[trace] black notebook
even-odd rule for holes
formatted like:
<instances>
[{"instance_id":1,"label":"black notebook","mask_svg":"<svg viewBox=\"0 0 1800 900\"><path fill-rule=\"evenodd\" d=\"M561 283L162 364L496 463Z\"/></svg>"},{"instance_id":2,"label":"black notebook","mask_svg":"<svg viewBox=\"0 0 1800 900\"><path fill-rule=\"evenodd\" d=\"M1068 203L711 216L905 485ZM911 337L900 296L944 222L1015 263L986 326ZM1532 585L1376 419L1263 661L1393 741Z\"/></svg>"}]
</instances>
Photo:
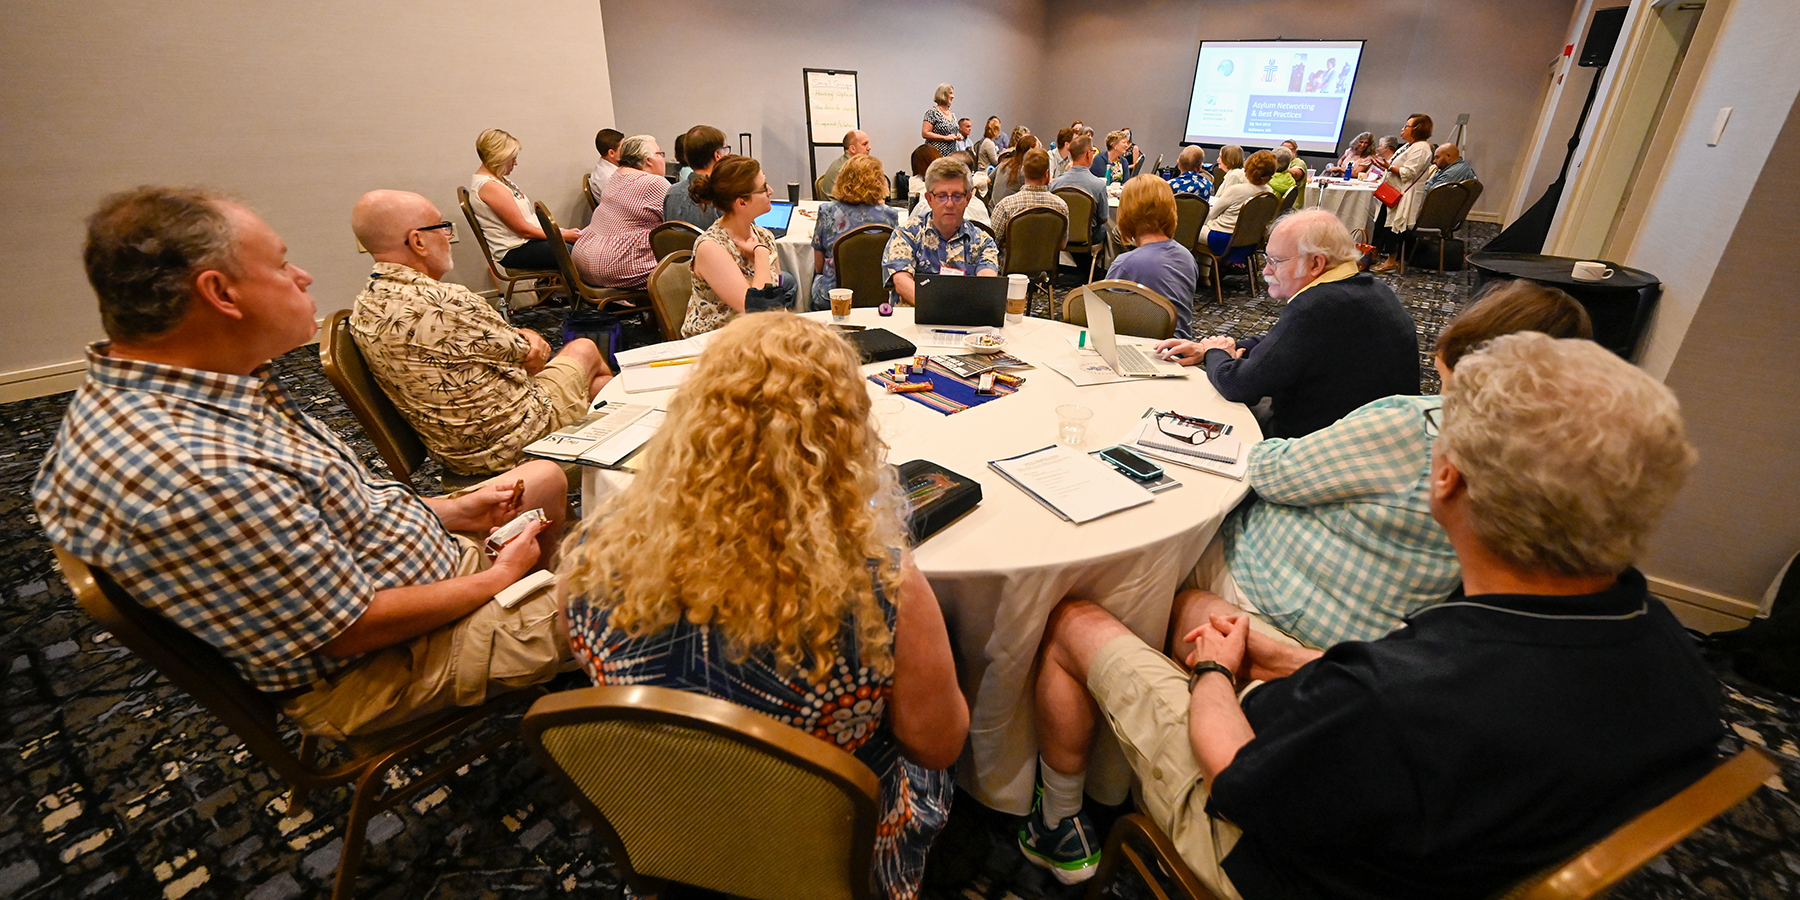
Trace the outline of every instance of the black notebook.
<instances>
[{"instance_id":1,"label":"black notebook","mask_svg":"<svg viewBox=\"0 0 1800 900\"><path fill-rule=\"evenodd\" d=\"M913 343L885 329L874 328L859 331L845 332L844 336L850 340L858 347L864 364L900 358L914 355L918 349Z\"/></svg>"}]
</instances>

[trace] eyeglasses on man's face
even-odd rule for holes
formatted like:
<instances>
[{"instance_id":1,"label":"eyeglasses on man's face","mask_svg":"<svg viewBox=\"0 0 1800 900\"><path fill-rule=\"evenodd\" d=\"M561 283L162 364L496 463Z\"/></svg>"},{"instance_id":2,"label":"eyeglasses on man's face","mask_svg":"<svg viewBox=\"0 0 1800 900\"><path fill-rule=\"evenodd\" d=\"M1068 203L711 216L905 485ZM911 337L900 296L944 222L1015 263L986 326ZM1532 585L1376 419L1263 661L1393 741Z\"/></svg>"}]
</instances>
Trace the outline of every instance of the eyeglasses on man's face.
<instances>
[{"instance_id":1,"label":"eyeglasses on man's face","mask_svg":"<svg viewBox=\"0 0 1800 900\"><path fill-rule=\"evenodd\" d=\"M453 241L457 238L454 223L448 220L445 220L433 225L424 226L414 229L418 231L435 231L442 230L445 234L446 238Z\"/></svg>"},{"instance_id":2,"label":"eyeglasses on man's face","mask_svg":"<svg viewBox=\"0 0 1800 900\"><path fill-rule=\"evenodd\" d=\"M966 202L971 198L971 194L963 192L933 192L929 195L941 203L962 203Z\"/></svg>"}]
</instances>

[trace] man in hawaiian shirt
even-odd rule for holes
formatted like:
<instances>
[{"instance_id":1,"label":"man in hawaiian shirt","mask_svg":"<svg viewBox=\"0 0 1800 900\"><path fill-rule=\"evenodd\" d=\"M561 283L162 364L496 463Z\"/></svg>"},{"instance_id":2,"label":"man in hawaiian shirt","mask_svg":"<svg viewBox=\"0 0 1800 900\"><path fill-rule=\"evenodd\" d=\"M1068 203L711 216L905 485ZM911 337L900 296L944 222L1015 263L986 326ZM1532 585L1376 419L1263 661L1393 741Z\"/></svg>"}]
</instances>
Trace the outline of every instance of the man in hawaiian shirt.
<instances>
[{"instance_id":1,"label":"man in hawaiian shirt","mask_svg":"<svg viewBox=\"0 0 1800 900\"><path fill-rule=\"evenodd\" d=\"M994 240L988 233L965 221L964 214L974 192L969 169L956 159L944 158L933 162L926 172L924 192L931 211L929 218L915 218L894 232L884 252L883 267L889 273L891 302L910 306L914 303L915 273L938 274L942 273L999 276L999 252Z\"/></svg>"}]
</instances>

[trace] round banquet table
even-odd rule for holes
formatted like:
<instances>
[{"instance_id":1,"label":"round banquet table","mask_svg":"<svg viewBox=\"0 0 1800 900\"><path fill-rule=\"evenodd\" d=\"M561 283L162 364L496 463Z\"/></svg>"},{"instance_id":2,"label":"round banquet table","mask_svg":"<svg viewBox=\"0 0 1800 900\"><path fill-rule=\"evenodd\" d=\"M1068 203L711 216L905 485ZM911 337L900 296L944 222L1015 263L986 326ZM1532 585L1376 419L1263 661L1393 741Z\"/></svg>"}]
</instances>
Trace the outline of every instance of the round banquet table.
<instances>
[{"instance_id":1,"label":"round banquet table","mask_svg":"<svg viewBox=\"0 0 1800 900\"><path fill-rule=\"evenodd\" d=\"M958 767L959 782L981 802L999 811L1023 815L1031 806L1037 754L1032 693L1033 665L1047 615L1066 595L1092 598L1153 646L1161 648L1175 591L1219 526L1224 515L1246 495L1247 483L1186 468L1166 467L1183 486L1157 494L1153 502L1077 526L1062 520L987 466L988 461L1015 456L1053 444L1057 430L1056 406L1076 402L1093 410L1086 449L1097 450L1120 441L1149 406L1230 422L1247 449L1261 434L1248 408L1222 399L1198 367L1186 379L1148 379L1080 388L1044 364L1077 356L1067 338L1079 329L1065 323L1029 318L1004 330L1010 352L1036 365L1018 392L947 416L869 383L872 396L902 398L901 410L881 420L893 463L923 457L982 484L981 504L915 548L914 556L942 605L955 653L959 680L971 707L970 738ZM1088 776L1088 792L1105 803L1124 802L1130 772L1109 732L1102 728ZM628 481L627 473L588 467L583 472L583 511L590 514ZM887 319L872 309L853 309L850 323L885 328L919 344L910 308L899 308ZM600 393L605 399L665 406L674 391L626 394L617 378ZM921 353L953 353L954 349L921 347Z\"/></svg>"},{"instance_id":2,"label":"round banquet table","mask_svg":"<svg viewBox=\"0 0 1800 900\"><path fill-rule=\"evenodd\" d=\"M1309 179L1306 186L1305 209L1324 209L1333 213L1352 231L1363 228L1366 234L1376 211L1374 193L1379 185L1375 182L1347 181L1325 178Z\"/></svg>"}]
</instances>

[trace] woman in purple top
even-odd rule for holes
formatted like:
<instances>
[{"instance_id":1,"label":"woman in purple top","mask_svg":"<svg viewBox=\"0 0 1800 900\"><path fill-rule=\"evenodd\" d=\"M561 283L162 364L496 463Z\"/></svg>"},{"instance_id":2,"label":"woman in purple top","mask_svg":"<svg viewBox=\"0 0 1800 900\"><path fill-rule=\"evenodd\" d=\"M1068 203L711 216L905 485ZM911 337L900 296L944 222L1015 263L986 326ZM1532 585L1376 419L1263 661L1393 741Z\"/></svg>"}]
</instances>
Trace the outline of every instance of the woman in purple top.
<instances>
[{"instance_id":1,"label":"woman in purple top","mask_svg":"<svg viewBox=\"0 0 1800 900\"><path fill-rule=\"evenodd\" d=\"M832 189L833 200L822 204L818 209L812 240L815 275L811 289L811 308L817 310L829 309L829 291L839 286L832 254L834 243L847 232L862 225L875 224L898 227L898 211L884 202L888 189L880 160L868 155L851 157L842 167Z\"/></svg>"},{"instance_id":2,"label":"woman in purple top","mask_svg":"<svg viewBox=\"0 0 1800 900\"><path fill-rule=\"evenodd\" d=\"M1176 227L1177 215L1173 192L1168 182L1153 174L1143 174L1130 179L1122 190L1117 220L1121 235L1134 244L1136 248L1117 257L1107 270L1106 277L1140 283L1168 299L1176 308L1175 337L1192 340L1193 295L1197 284L1198 268L1193 252L1170 239Z\"/></svg>"}]
</instances>

